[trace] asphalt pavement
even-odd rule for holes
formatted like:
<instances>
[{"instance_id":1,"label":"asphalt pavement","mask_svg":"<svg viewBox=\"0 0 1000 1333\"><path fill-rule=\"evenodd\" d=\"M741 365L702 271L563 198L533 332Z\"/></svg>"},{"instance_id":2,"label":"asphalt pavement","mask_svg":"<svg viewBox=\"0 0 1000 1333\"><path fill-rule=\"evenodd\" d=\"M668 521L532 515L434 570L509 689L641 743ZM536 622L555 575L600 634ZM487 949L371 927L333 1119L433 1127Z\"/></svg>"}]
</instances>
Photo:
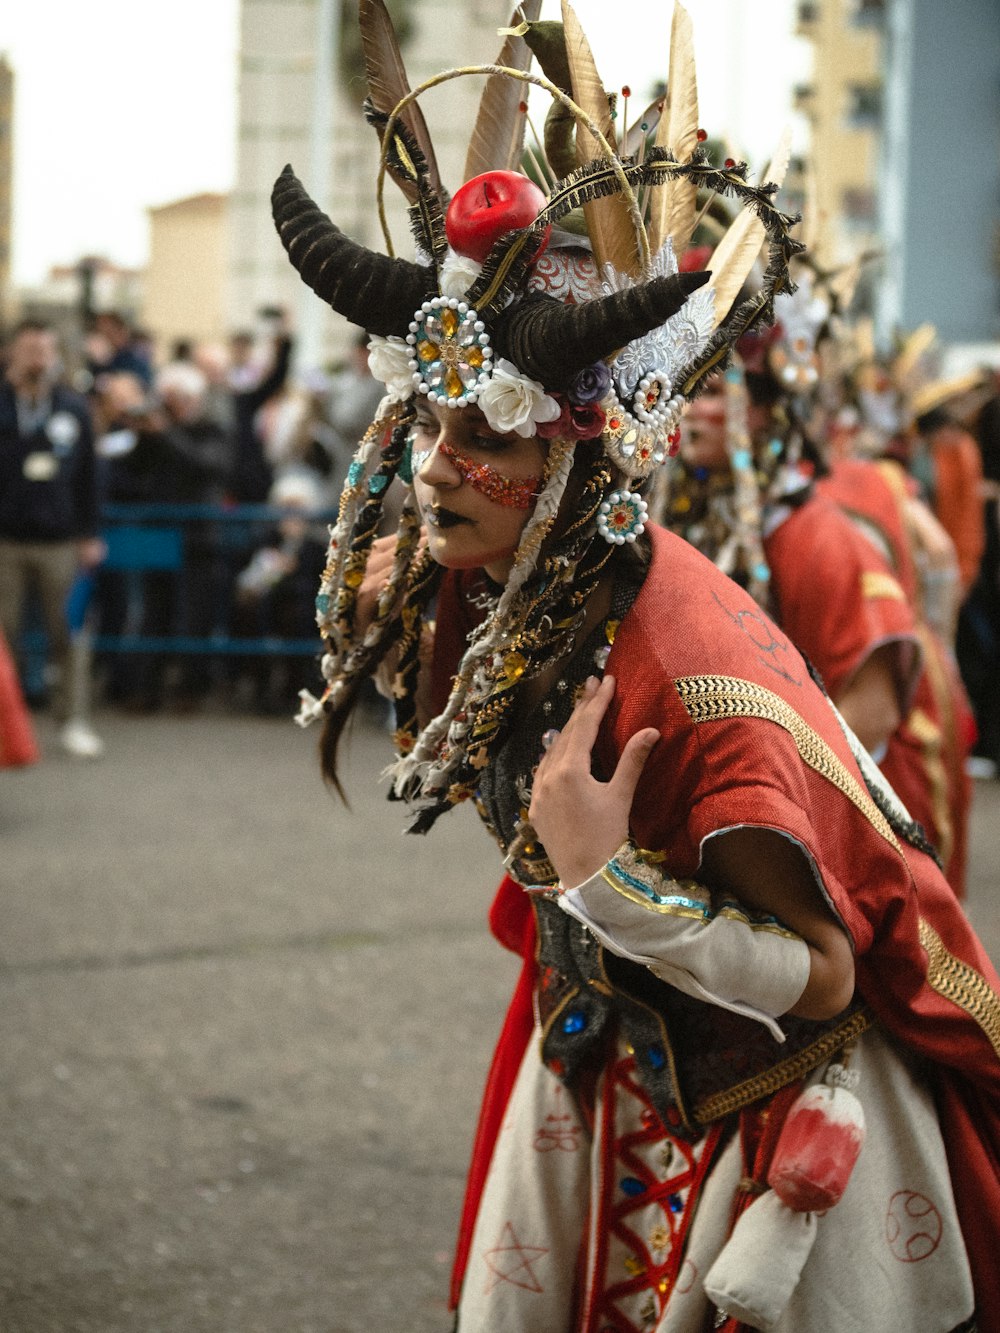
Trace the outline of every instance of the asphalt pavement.
<instances>
[{"instance_id":1,"label":"asphalt pavement","mask_svg":"<svg viewBox=\"0 0 1000 1333\"><path fill-rule=\"evenodd\" d=\"M384 730L369 718L354 731L345 768L351 811L324 790L315 770L315 737L287 721L223 716L131 719L109 713L97 719L108 753L92 764L62 757L43 718L44 761L30 770L0 773L0 997L0 1333L445 1333L448 1269L481 1083L518 965L487 936L484 916L500 871L497 851L467 808L453 813L427 838L403 837L401 807L387 803L377 777L390 752ZM969 911L994 958L1000 957L1000 782L976 784Z\"/></svg>"}]
</instances>

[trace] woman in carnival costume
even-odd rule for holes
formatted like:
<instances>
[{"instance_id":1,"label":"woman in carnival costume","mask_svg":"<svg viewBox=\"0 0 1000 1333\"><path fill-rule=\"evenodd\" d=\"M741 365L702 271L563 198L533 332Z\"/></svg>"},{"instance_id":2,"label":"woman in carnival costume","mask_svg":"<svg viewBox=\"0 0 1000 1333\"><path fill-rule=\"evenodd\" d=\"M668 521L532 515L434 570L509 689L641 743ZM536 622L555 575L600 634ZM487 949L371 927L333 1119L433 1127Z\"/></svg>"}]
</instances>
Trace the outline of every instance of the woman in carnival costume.
<instances>
[{"instance_id":1,"label":"woman in carnival costume","mask_svg":"<svg viewBox=\"0 0 1000 1333\"><path fill-rule=\"evenodd\" d=\"M371 334L371 367L388 393L350 468L318 601L327 687L321 700L303 699L302 721L324 717L324 771L336 781L336 741L364 680L379 671L396 705L394 796L411 804L413 831L426 832L454 805L473 798L511 870L492 911L495 931L525 958L484 1096L456 1263L454 1296L461 1333L616 1330L973 1328L1000 1327L1000 1290L995 1272L1000 1021L997 977L932 859L907 841L908 823L793 647L744 592L680 538L645 523L643 492L677 442L679 413L750 325L768 318L797 246L768 186L749 186L743 163L712 167L700 145L688 16L675 10L667 104L618 129L575 13L564 3L562 25L535 24L525 4L495 66L438 75L487 74L462 186L448 204L381 0L361 2L372 119L386 168L407 195L418 249L415 263L369 252L342 235L287 169L274 188L275 221L292 262L316 293ZM677 275L677 256L694 230L699 190L734 196L743 210L704 274ZM544 152L556 179L536 193L520 176L526 79L553 96ZM408 488L396 541L374 544L383 495L397 479ZM769 257L761 290L732 307L763 241ZM526 74L533 49L545 76Z\"/></svg>"},{"instance_id":2,"label":"woman in carnival costume","mask_svg":"<svg viewBox=\"0 0 1000 1333\"><path fill-rule=\"evenodd\" d=\"M815 667L838 708L932 843L958 896L963 897L969 784L963 772L965 702L954 664L922 613L909 511L884 471L871 461L832 459L826 442L825 400L832 388L822 370L821 340L830 341L831 302L806 270L795 293L776 297L774 326L741 339L736 362L701 395L685 419L680 460L658 488L657 516L741 583L764 606Z\"/></svg>"}]
</instances>

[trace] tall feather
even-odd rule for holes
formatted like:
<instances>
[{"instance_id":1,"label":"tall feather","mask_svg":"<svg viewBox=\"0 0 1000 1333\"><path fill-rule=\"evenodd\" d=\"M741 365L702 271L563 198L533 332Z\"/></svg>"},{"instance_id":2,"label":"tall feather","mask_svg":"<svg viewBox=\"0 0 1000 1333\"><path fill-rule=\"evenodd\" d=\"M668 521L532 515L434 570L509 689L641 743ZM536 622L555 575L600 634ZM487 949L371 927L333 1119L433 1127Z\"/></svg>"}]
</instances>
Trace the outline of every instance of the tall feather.
<instances>
[{"instance_id":1,"label":"tall feather","mask_svg":"<svg viewBox=\"0 0 1000 1333\"><path fill-rule=\"evenodd\" d=\"M525 113L519 109L527 97L527 88L516 79L501 75L491 75L486 80L467 154L463 179L467 181L489 170L519 170L524 141ZM501 66L527 71L533 55L523 37L512 33L507 36L495 63ZM530 22L536 20L542 0L525 0L511 19L511 28L522 18Z\"/></svg>"},{"instance_id":2,"label":"tall feather","mask_svg":"<svg viewBox=\"0 0 1000 1333\"><path fill-rule=\"evenodd\" d=\"M637 277L641 266L639 245L625 199L616 193L583 205L587 227L598 266L609 263L621 272ZM616 143L607 94L602 84L587 38L568 0L562 0L562 17L574 100L589 116L614 151ZM585 126L578 124L576 132L577 163L581 166L605 155L603 149Z\"/></svg>"},{"instance_id":3,"label":"tall feather","mask_svg":"<svg viewBox=\"0 0 1000 1333\"><path fill-rule=\"evenodd\" d=\"M717 327L727 315L751 272L765 239L765 230L763 224L752 210L744 208L730 226L713 252L709 265L713 275L708 285L715 294L714 320ZM769 166L760 178L780 185L784 178L790 156L791 131L787 127Z\"/></svg>"},{"instance_id":4,"label":"tall feather","mask_svg":"<svg viewBox=\"0 0 1000 1333\"><path fill-rule=\"evenodd\" d=\"M359 21L370 97L375 109L389 116L401 100L411 91L394 27L383 0L359 0ZM417 104L413 101L399 116L426 158L429 181L440 197L442 189L431 140L424 117ZM415 203L418 196L416 186L397 175L396 180L410 204Z\"/></svg>"},{"instance_id":5,"label":"tall feather","mask_svg":"<svg viewBox=\"0 0 1000 1333\"><path fill-rule=\"evenodd\" d=\"M696 70L692 24L687 11L679 4L675 4L672 18L666 102L655 140L657 146L666 147L679 162L688 160L696 147L699 114ZM650 190L648 224L651 248L655 254L669 235L673 238L675 253L679 256L687 246L694 230L697 204L697 186L692 180L674 179Z\"/></svg>"}]
</instances>

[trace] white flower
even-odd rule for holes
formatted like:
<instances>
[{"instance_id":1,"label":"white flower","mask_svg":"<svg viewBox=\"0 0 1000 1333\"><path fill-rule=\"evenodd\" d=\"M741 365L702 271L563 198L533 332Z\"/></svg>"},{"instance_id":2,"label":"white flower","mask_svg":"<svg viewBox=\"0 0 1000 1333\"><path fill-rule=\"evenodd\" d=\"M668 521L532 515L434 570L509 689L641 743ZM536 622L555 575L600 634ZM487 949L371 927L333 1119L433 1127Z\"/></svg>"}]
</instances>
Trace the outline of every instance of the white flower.
<instances>
[{"instance_id":1,"label":"white flower","mask_svg":"<svg viewBox=\"0 0 1000 1333\"><path fill-rule=\"evenodd\" d=\"M501 358L495 363L490 380L478 392L477 403L492 430L502 433L513 432L527 438L535 434L536 423L553 420L559 416L560 408L555 399L547 395L542 385L521 375L516 366Z\"/></svg>"},{"instance_id":2,"label":"white flower","mask_svg":"<svg viewBox=\"0 0 1000 1333\"><path fill-rule=\"evenodd\" d=\"M457 253L450 246L440 268L439 277L440 294L445 297L462 298L480 275L483 266L477 261Z\"/></svg>"},{"instance_id":3,"label":"white flower","mask_svg":"<svg viewBox=\"0 0 1000 1333\"><path fill-rule=\"evenodd\" d=\"M394 336L386 338L373 334L369 340L369 367L374 378L385 385L389 399L394 402L403 402L410 398L414 393L413 376L410 366L411 349L404 339Z\"/></svg>"}]
</instances>

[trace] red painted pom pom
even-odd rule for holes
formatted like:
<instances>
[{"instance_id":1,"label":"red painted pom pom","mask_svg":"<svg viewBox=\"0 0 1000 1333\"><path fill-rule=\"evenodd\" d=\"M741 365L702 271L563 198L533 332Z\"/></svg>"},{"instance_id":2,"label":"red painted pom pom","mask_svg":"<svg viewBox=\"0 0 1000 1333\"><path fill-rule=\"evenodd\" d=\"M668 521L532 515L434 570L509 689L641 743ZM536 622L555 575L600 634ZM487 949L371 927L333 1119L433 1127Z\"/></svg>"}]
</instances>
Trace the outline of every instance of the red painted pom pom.
<instances>
[{"instance_id":1,"label":"red painted pom pom","mask_svg":"<svg viewBox=\"0 0 1000 1333\"><path fill-rule=\"evenodd\" d=\"M528 105L525 101L521 101L518 108L521 113L526 113L528 109Z\"/></svg>"},{"instance_id":2,"label":"red painted pom pom","mask_svg":"<svg viewBox=\"0 0 1000 1333\"><path fill-rule=\"evenodd\" d=\"M735 159L731 158L726 158L724 163L725 169L732 169L736 164Z\"/></svg>"},{"instance_id":3,"label":"red painted pom pom","mask_svg":"<svg viewBox=\"0 0 1000 1333\"><path fill-rule=\"evenodd\" d=\"M629 98L631 95L631 89L629 85L624 85L622 88L622 96L625 98Z\"/></svg>"},{"instance_id":4,"label":"red painted pom pom","mask_svg":"<svg viewBox=\"0 0 1000 1333\"><path fill-rule=\"evenodd\" d=\"M696 137L698 142L702 143L706 141L708 137L707 131L702 128L699 128L696 133Z\"/></svg>"}]
</instances>

